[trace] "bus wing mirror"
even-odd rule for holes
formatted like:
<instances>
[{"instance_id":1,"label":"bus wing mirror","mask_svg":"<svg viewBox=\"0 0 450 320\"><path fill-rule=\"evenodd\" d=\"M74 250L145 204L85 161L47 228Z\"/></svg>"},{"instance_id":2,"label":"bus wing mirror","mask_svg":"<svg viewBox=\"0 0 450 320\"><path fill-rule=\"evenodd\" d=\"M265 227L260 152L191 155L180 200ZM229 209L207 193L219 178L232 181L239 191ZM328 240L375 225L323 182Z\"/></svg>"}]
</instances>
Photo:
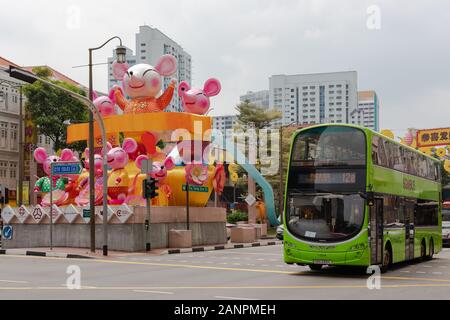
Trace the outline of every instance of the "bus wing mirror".
<instances>
[{"instance_id":1,"label":"bus wing mirror","mask_svg":"<svg viewBox=\"0 0 450 320\"><path fill-rule=\"evenodd\" d=\"M369 207L371 207L375 205L375 197L373 192L368 192L367 195L367 203Z\"/></svg>"},{"instance_id":2,"label":"bus wing mirror","mask_svg":"<svg viewBox=\"0 0 450 320\"><path fill-rule=\"evenodd\" d=\"M375 200L374 193L372 192L362 193L364 192L359 192L359 194L362 198L366 200L368 205L369 206L371 207L375 205Z\"/></svg>"}]
</instances>

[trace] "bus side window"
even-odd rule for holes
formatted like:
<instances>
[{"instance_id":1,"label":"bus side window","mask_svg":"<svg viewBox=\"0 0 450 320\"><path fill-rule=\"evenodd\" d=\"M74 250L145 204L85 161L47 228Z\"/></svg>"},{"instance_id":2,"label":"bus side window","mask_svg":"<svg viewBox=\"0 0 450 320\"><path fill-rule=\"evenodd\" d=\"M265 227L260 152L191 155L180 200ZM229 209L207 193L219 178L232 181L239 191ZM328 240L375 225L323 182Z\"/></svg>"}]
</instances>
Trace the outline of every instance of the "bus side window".
<instances>
[{"instance_id":1,"label":"bus side window","mask_svg":"<svg viewBox=\"0 0 450 320\"><path fill-rule=\"evenodd\" d=\"M381 140L379 144L378 157L378 164L385 167L388 167L388 163L386 155L386 148L385 141L383 140Z\"/></svg>"},{"instance_id":2,"label":"bus side window","mask_svg":"<svg viewBox=\"0 0 450 320\"><path fill-rule=\"evenodd\" d=\"M372 140L372 158L373 164L378 165L379 163L379 154L378 156L379 149L378 151L379 145L379 140L378 136L374 136Z\"/></svg>"}]
</instances>

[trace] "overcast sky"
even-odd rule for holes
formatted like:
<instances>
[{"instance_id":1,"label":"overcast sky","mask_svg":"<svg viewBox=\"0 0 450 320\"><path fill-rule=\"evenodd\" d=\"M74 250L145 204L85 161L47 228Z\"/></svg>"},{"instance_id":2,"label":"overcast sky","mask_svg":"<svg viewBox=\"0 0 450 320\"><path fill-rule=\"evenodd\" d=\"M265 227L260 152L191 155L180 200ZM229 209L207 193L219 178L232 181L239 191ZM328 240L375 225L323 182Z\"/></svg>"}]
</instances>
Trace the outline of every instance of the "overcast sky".
<instances>
[{"instance_id":1,"label":"overcast sky","mask_svg":"<svg viewBox=\"0 0 450 320\"><path fill-rule=\"evenodd\" d=\"M358 72L358 90L374 89L381 99L381 127L402 130L410 127L423 128L450 126L450 1L395 0L310 0L200 0L122 1L46 0L32 1L18 0L3 2L0 14L0 55L22 65L49 65L82 83L87 84L88 68L76 69L71 67L87 63L88 48L99 45L111 35L122 36L125 46L135 49L135 35L140 25L146 24L156 27L173 39L193 56L193 84L200 87L208 77L217 77L222 83L222 94L213 99L214 115L232 114L240 95L249 90L269 89L269 75L278 74L316 73L354 70ZM94 72L95 89L102 91L107 89L107 66L97 66ZM95 62L105 62L116 44L112 44L95 54ZM377 27L376 15L366 12L375 4L380 10L380 29L368 29L367 22L373 27Z\"/></svg>"}]
</instances>

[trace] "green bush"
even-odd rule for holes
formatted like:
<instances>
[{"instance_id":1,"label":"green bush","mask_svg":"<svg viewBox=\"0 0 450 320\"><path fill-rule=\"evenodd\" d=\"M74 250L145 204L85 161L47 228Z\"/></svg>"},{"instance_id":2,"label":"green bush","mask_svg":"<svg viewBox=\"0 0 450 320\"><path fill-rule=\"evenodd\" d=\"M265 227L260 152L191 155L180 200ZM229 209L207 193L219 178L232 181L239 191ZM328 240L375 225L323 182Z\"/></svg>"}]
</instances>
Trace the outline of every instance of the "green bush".
<instances>
[{"instance_id":1,"label":"green bush","mask_svg":"<svg viewBox=\"0 0 450 320\"><path fill-rule=\"evenodd\" d=\"M248 221L248 214L245 212L239 211L235 211L227 216L227 219L228 223L235 224L238 222L243 221Z\"/></svg>"}]
</instances>

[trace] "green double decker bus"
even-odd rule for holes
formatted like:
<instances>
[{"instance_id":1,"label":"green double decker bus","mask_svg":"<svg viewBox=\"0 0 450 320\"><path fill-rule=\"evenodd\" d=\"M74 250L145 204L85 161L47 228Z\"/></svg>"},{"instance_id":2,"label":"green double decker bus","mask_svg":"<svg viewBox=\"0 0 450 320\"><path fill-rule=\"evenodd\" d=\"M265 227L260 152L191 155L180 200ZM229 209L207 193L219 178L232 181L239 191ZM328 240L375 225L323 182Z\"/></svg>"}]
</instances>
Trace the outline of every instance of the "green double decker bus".
<instances>
[{"instance_id":1,"label":"green double decker bus","mask_svg":"<svg viewBox=\"0 0 450 320\"><path fill-rule=\"evenodd\" d=\"M379 265L384 273L391 264L418 258L429 259L442 250L441 225L442 188L440 174L440 162L435 159L369 129L351 125L326 124L305 128L296 132L293 137L285 192L284 225L284 260L289 264L309 265L312 270L320 270L324 265L349 266L364 266Z\"/></svg>"}]
</instances>

